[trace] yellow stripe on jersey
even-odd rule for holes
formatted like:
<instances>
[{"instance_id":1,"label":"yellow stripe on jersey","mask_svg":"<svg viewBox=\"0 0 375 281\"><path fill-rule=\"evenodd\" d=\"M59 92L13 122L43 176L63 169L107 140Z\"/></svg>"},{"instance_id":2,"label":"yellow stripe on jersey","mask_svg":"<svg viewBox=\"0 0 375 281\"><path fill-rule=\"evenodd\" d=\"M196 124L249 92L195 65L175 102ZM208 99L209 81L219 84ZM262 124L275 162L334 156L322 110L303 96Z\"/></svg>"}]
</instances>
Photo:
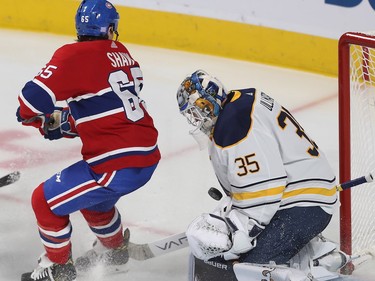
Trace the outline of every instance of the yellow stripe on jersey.
<instances>
[{"instance_id":1,"label":"yellow stripe on jersey","mask_svg":"<svg viewBox=\"0 0 375 281\"><path fill-rule=\"evenodd\" d=\"M289 198L295 196L302 195L306 194L315 195L332 196L335 195L337 191L336 188L337 187L334 187L330 189L315 187L312 187L308 188L303 188L296 190L290 191L286 191L283 196L283 199Z\"/></svg>"},{"instance_id":2,"label":"yellow stripe on jersey","mask_svg":"<svg viewBox=\"0 0 375 281\"><path fill-rule=\"evenodd\" d=\"M231 100L231 102L232 102L236 100L241 96L241 92L239 91L233 91L234 94Z\"/></svg>"},{"instance_id":3,"label":"yellow stripe on jersey","mask_svg":"<svg viewBox=\"0 0 375 281\"><path fill-rule=\"evenodd\" d=\"M280 187L276 187L265 190L253 192L246 192L236 193L232 193L232 197L233 199L241 201L242 200L254 199L281 194L284 192L285 188L285 186L278 186Z\"/></svg>"}]
</instances>

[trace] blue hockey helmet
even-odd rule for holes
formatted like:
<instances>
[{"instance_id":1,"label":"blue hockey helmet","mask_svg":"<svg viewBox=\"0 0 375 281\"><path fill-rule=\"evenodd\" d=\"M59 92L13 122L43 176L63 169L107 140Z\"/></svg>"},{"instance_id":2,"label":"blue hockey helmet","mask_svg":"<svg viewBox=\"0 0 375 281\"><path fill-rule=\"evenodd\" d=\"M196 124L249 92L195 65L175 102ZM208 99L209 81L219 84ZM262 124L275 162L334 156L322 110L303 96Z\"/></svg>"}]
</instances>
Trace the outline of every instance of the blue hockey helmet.
<instances>
[{"instance_id":1,"label":"blue hockey helmet","mask_svg":"<svg viewBox=\"0 0 375 281\"><path fill-rule=\"evenodd\" d=\"M182 114L186 117L189 123L196 127L196 130L189 132L193 135L198 129L209 136L221 109L222 109L222 104L227 95L226 89L220 81L203 70L198 70L186 77L180 86L177 92L177 100L181 115Z\"/></svg>"},{"instance_id":2,"label":"blue hockey helmet","mask_svg":"<svg viewBox=\"0 0 375 281\"><path fill-rule=\"evenodd\" d=\"M107 37L108 30L111 25L115 34L118 35L117 29L118 27L119 15L114 6L110 2L103 0L83 0L78 9L75 18L76 29L78 37L81 36Z\"/></svg>"}]
</instances>

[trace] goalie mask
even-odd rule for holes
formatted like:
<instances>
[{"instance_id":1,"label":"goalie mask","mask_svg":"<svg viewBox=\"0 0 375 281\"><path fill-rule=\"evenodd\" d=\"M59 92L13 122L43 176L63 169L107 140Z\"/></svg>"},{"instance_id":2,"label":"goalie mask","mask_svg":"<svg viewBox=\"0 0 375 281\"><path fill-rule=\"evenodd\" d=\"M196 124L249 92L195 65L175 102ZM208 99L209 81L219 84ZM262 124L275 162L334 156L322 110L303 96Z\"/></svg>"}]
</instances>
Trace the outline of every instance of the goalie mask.
<instances>
[{"instance_id":1,"label":"goalie mask","mask_svg":"<svg viewBox=\"0 0 375 281\"><path fill-rule=\"evenodd\" d=\"M189 123L196 127L195 129L189 132L194 136L200 131L206 135L210 136L220 111L222 108L222 104L227 95L224 87L220 81L213 77L203 70L197 70L190 76L186 77L180 86L177 92L177 97L180 113L186 117Z\"/></svg>"}]
</instances>

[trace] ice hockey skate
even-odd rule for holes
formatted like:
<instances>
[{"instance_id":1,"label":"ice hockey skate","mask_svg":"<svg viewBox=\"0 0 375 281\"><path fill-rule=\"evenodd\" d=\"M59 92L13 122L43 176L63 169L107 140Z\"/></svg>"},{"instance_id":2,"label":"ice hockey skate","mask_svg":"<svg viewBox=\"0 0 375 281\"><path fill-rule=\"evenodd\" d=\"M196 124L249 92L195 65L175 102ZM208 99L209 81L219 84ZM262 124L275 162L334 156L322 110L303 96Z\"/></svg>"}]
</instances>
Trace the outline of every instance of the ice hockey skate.
<instances>
[{"instance_id":1,"label":"ice hockey skate","mask_svg":"<svg viewBox=\"0 0 375 281\"><path fill-rule=\"evenodd\" d=\"M63 264L57 264L50 261L46 255L42 254L38 261L39 265L33 272L25 273L21 276L21 281L72 281L76 280L76 270L71 259L69 259L67 263Z\"/></svg>"},{"instance_id":2,"label":"ice hockey skate","mask_svg":"<svg viewBox=\"0 0 375 281\"><path fill-rule=\"evenodd\" d=\"M92 269L97 266L102 266L106 268L110 271L121 271L124 265L128 262L129 258L128 247L130 235L129 229L124 230L124 238L122 246L115 249L109 249L105 247L97 240L93 243L93 249L89 250L83 256L76 258L75 265L76 269L80 272L86 272Z\"/></svg>"}]
</instances>

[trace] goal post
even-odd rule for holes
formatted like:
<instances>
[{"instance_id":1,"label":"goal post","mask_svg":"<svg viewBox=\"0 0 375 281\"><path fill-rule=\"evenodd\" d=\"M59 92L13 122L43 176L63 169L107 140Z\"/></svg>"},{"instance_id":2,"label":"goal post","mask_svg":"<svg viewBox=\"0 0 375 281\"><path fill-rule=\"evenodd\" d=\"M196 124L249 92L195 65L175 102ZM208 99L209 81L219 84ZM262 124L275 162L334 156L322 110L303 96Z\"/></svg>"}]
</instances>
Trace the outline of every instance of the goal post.
<instances>
[{"instance_id":1,"label":"goal post","mask_svg":"<svg viewBox=\"0 0 375 281\"><path fill-rule=\"evenodd\" d=\"M375 171L375 34L352 32L341 35L338 45L339 66L338 70L339 104L339 175L341 183L368 173ZM375 245L375 183L366 185L340 192L340 245L342 250L349 254L356 253Z\"/></svg>"}]
</instances>

